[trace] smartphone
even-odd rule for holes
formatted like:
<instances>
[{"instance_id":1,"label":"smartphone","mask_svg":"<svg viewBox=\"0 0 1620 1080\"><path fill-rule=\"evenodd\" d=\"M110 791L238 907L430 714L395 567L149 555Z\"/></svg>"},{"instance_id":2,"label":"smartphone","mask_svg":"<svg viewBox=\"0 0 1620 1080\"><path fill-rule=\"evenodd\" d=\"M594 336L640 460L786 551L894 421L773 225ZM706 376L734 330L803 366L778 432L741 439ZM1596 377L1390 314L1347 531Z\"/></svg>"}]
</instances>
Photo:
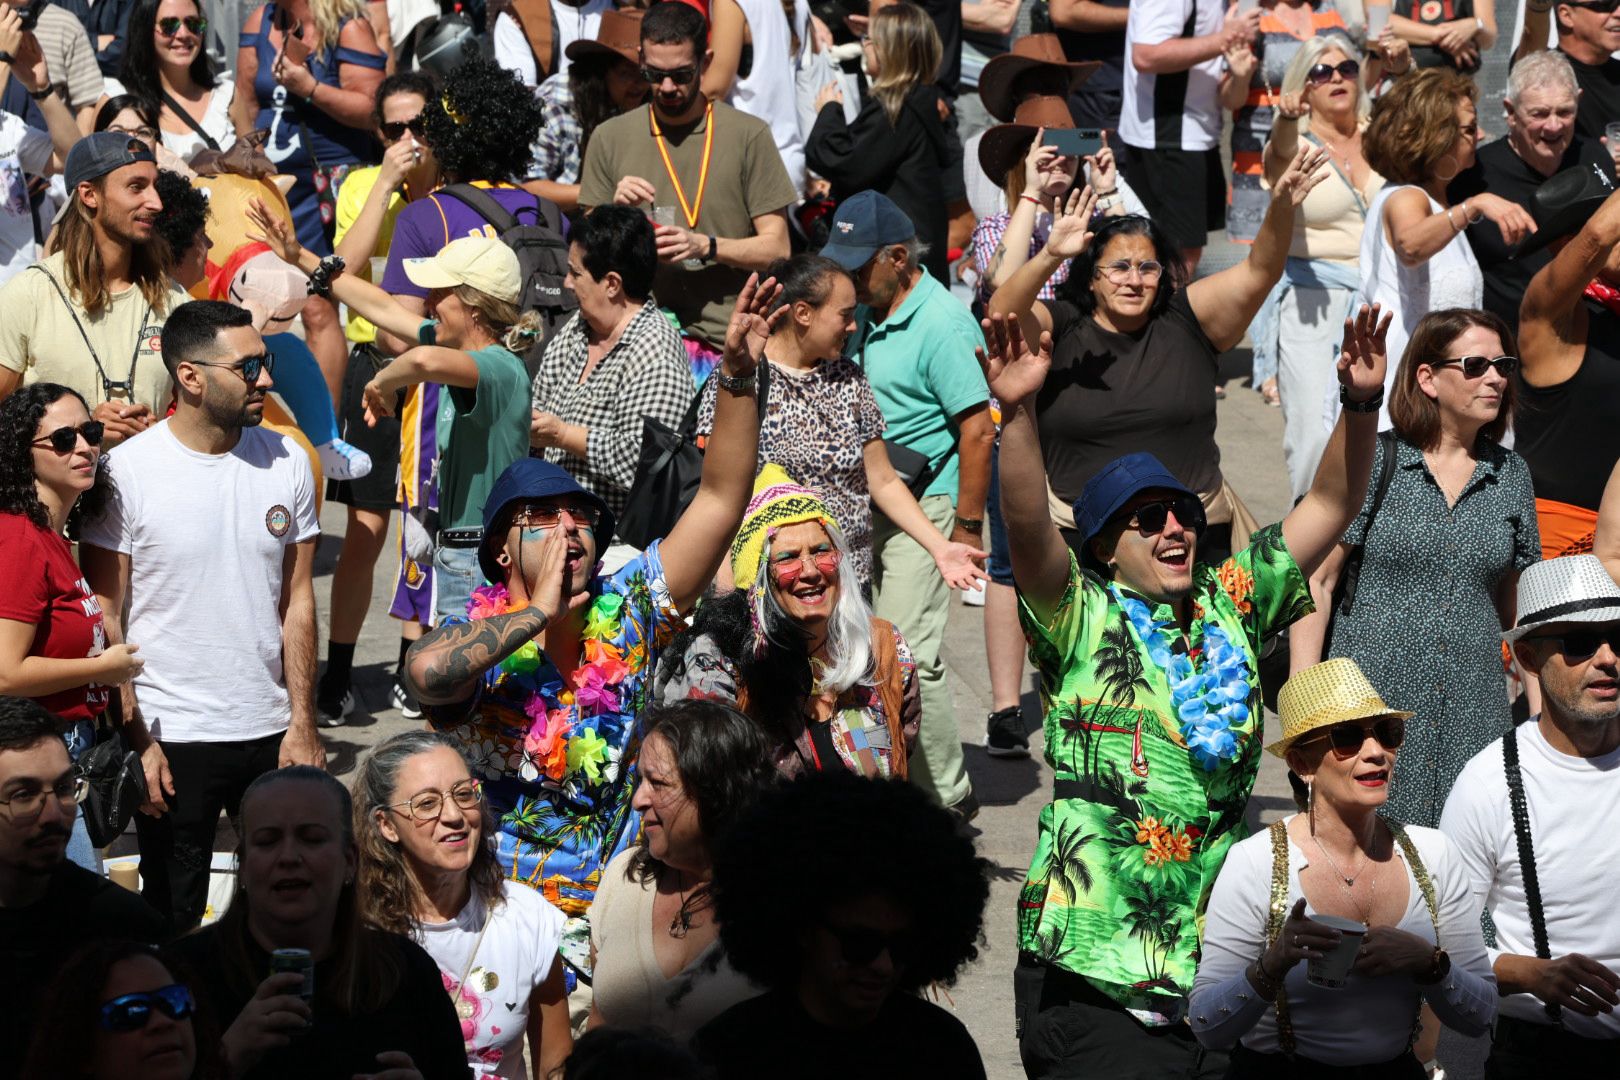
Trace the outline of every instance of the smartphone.
<instances>
[{"instance_id":1,"label":"smartphone","mask_svg":"<svg viewBox=\"0 0 1620 1080\"><path fill-rule=\"evenodd\" d=\"M1060 155L1077 158L1094 155L1100 151L1103 144L1100 130L1092 129L1060 129L1048 128L1044 134L1044 144L1054 147Z\"/></svg>"}]
</instances>

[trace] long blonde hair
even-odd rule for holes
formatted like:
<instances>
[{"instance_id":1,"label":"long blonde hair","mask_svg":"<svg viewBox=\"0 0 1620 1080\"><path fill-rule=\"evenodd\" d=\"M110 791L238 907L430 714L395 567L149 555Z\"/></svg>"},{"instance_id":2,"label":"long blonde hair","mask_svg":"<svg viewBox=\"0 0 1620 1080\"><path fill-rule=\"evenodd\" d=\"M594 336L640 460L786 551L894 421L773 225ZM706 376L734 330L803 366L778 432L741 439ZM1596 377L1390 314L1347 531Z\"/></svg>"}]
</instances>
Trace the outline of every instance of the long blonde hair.
<instances>
[{"instance_id":1,"label":"long blonde hair","mask_svg":"<svg viewBox=\"0 0 1620 1080\"><path fill-rule=\"evenodd\" d=\"M337 46L342 26L347 20L357 18L363 19L367 17L367 0L307 0L318 39L318 51L329 51Z\"/></svg>"},{"instance_id":2,"label":"long blonde hair","mask_svg":"<svg viewBox=\"0 0 1620 1080\"><path fill-rule=\"evenodd\" d=\"M96 242L92 213L79 199L76 192L70 192L71 205L47 244L46 255L63 254L66 285L69 293L92 319L100 314L113 303ZM130 275L154 313L166 316L169 295L171 255L167 244L155 235L150 241L133 245ZM105 195L107 176L88 181Z\"/></svg>"},{"instance_id":3,"label":"long blonde hair","mask_svg":"<svg viewBox=\"0 0 1620 1080\"><path fill-rule=\"evenodd\" d=\"M943 57L943 46L932 20L920 7L907 1L880 8L872 17L869 29L880 70L870 87L872 94L881 104L891 124L897 127L899 115L907 98L917 87L929 83L935 78Z\"/></svg>"}]
</instances>

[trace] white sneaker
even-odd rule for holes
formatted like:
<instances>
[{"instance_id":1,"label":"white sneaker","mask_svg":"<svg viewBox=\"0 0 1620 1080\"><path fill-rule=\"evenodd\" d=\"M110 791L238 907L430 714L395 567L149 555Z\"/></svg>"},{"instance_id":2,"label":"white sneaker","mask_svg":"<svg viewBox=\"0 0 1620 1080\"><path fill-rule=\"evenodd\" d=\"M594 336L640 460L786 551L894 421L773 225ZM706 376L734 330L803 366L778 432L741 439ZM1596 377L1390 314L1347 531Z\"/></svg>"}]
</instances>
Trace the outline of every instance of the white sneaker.
<instances>
[{"instance_id":1,"label":"white sneaker","mask_svg":"<svg viewBox=\"0 0 1620 1080\"><path fill-rule=\"evenodd\" d=\"M984 607L986 600L986 592L985 583L979 582L976 588L962 590L962 601L964 605L976 607Z\"/></svg>"},{"instance_id":2,"label":"white sneaker","mask_svg":"<svg viewBox=\"0 0 1620 1080\"><path fill-rule=\"evenodd\" d=\"M355 709L355 699L352 689L346 691L341 700L334 704L317 702L317 719L319 726L329 728L341 726Z\"/></svg>"},{"instance_id":3,"label":"white sneaker","mask_svg":"<svg viewBox=\"0 0 1620 1080\"><path fill-rule=\"evenodd\" d=\"M339 438L316 447L324 474L329 479L341 481L360 479L369 474L373 467L370 455Z\"/></svg>"}]
</instances>

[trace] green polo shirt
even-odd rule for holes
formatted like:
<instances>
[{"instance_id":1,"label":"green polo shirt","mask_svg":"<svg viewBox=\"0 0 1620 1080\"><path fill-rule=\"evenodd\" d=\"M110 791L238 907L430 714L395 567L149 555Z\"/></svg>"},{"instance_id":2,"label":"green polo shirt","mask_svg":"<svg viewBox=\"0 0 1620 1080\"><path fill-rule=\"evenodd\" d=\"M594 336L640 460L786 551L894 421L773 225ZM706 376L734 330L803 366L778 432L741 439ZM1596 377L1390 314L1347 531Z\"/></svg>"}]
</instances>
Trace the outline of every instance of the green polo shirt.
<instances>
[{"instance_id":1,"label":"green polo shirt","mask_svg":"<svg viewBox=\"0 0 1620 1080\"><path fill-rule=\"evenodd\" d=\"M934 466L949 458L923 495L946 495L955 500L958 485L959 455L952 452L960 437L953 417L989 401L989 391L974 351L985 344L980 328L966 305L925 272L893 316L875 323L870 307L859 307L854 358L864 369L886 423L885 438L929 457Z\"/></svg>"}]
</instances>

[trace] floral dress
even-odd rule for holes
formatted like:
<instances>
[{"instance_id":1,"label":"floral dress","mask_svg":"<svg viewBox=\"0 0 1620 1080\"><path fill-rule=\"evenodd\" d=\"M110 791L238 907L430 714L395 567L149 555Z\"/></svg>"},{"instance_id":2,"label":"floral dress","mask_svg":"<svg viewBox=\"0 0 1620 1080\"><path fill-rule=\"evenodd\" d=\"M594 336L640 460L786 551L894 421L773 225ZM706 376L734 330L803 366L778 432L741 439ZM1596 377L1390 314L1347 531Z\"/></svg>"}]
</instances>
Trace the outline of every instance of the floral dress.
<instances>
[{"instance_id":1,"label":"floral dress","mask_svg":"<svg viewBox=\"0 0 1620 1080\"><path fill-rule=\"evenodd\" d=\"M435 725L461 744L498 826L498 858L508 877L535 887L568 917L561 952L575 969L590 971L587 915L606 861L636 839L640 816L630 806L641 733L640 718L648 702L659 652L682 622L667 589L657 542L610 577L595 579L583 635L581 666L565 677L533 640L486 673L483 689L474 702L427 710ZM468 609L470 621L504 613L508 600L504 586L477 588Z\"/></svg>"},{"instance_id":2,"label":"floral dress","mask_svg":"<svg viewBox=\"0 0 1620 1080\"><path fill-rule=\"evenodd\" d=\"M1245 835L1244 813L1261 758L1263 715L1255 658L1262 638L1312 610L1306 582L1275 524L1255 533L1250 547L1215 567L1200 564L1195 571L1190 635L1182 636L1169 605L1154 605L1071 564L1069 585L1047 621L1041 622L1021 598L1021 618L1041 677L1046 759L1055 771L1054 799L1040 813L1036 850L1018 902L1019 949L1086 979L1145 1023L1156 1026L1180 1020L1195 971L1200 918L1227 849Z\"/></svg>"}]
</instances>

